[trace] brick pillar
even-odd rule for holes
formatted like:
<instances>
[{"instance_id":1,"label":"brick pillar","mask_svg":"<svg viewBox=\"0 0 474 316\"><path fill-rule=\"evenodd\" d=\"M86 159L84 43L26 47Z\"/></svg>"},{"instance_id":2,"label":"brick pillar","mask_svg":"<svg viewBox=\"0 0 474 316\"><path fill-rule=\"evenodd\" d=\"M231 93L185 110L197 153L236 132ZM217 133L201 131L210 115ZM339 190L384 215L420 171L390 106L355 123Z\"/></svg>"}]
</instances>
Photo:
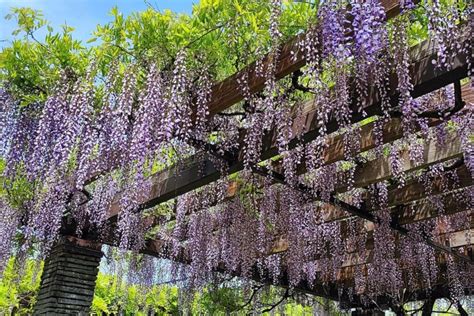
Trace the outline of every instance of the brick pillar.
<instances>
[{"instance_id":1,"label":"brick pillar","mask_svg":"<svg viewBox=\"0 0 474 316\"><path fill-rule=\"evenodd\" d=\"M89 315L90 308L93 298L99 264L102 256L101 245L84 241L71 237L64 237L54 246L45 262L37 301L34 307L34 315Z\"/></svg>"}]
</instances>

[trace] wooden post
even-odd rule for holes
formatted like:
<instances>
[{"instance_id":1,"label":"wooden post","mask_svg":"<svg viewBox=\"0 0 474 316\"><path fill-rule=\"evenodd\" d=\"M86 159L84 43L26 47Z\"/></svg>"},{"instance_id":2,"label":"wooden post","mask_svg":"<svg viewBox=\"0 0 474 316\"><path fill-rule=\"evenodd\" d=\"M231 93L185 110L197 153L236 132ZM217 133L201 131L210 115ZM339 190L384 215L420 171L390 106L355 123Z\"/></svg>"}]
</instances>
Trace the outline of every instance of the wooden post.
<instances>
[{"instance_id":1,"label":"wooden post","mask_svg":"<svg viewBox=\"0 0 474 316\"><path fill-rule=\"evenodd\" d=\"M89 242L72 237L64 237L56 243L45 262L37 301L34 307L33 315L89 315L91 305L93 299L96 280L102 255L101 248L101 244Z\"/></svg>"}]
</instances>

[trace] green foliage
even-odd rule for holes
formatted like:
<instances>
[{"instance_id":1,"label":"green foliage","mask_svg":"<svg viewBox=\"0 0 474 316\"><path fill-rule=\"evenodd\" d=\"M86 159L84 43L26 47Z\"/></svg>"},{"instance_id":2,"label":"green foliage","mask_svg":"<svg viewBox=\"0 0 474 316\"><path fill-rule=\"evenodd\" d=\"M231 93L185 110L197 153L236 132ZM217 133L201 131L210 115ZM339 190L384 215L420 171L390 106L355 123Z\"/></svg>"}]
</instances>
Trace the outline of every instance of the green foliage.
<instances>
[{"instance_id":1,"label":"green foliage","mask_svg":"<svg viewBox=\"0 0 474 316\"><path fill-rule=\"evenodd\" d=\"M14 39L10 47L4 48L0 54L0 81L7 81L12 92L24 105L43 100L52 92L62 70L72 72L76 74L82 74L88 63L88 54L81 42L72 38L73 28L64 24L60 32L55 32L44 18L41 12L30 8L13 8L12 13L6 16L7 19L15 19L19 27L13 31L13 35L23 35ZM47 34L42 42L35 37L35 32L42 27L47 27Z\"/></svg>"},{"instance_id":2,"label":"green foliage","mask_svg":"<svg viewBox=\"0 0 474 316\"><path fill-rule=\"evenodd\" d=\"M99 272L96 283L91 312L100 315L109 315L122 313L126 315L141 315L146 316L148 311L152 311L159 315L180 315L179 290L177 286L169 284L163 284L147 287L128 283L112 275ZM18 315L31 315L39 289L41 275L43 268L43 262L33 259L27 260L23 269L19 269L13 257L8 263L0 280L0 314L10 315L13 311ZM254 310L254 305L249 299L252 295L252 289L244 290L239 280L233 280L218 286L210 285L195 293L191 300L189 312L193 315L246 315ZM282 290L275 287L259 288L260 302L267 308L280 301L282 297ZM301 315L305 312L311 314L312 307L299 305L293 298L289 297L285 302L284 310L285 315ZM340 315L335 304L318 298L318 304L324 304L331 315ZM281 315L277 307L275 315Z\"/></svg>"},{"instance_id":3,"label":"green foliage","mask_svg":"<svg viewBox=\"0 0 474 316\"><path fill-rule=\"evenodd\" d=\"M98 77L108 75L112 63L119 63L119 72L123 72L127 65L133 63L146 70L152 62L162 69L170 69L177 52L184 48L188 49L190 56L190 68L200 69L204 65L209 65L217 81L233 73L263 53L270 43L268 33L269 1L237 0L204 0L194 6L192 16L174 13L168 10L161 12L151 7L144 11L125 16L115 7L110 11L113 21L104 25L98 25L92 38L83 43L72 38L73 28L64 24L59 32L51 27L40 11L29 8L14 8L5 18L17 20L18 27L12 32L15 37L10 47L4 48L0 54L0 81L8 82L12 93L25 104L43 100L54 91L55 85L62 71L71 79L83 76L88 65L92 62L96 65ZM285 1L284 10L281 18L282 31L285 39L304 30L314 12L308 4L292 1ZM36 31L46 27L46 35L43 40L36 37ZM264 48L257 53L256 47Z\"/></svg>"},{"instance_id":4,"label":"green foliage","mask_svg":"<svg viewBox=\"0 0 474 316\"><path fill-rule=\"evenodd\" d=\"M0 159L0 198L6 198L12 207L17 207L21 206L23 202L28 200L32 198L33 194L33 188L32 184L21 171L21 168L15 178L11 179L3 176L5 167L4 161Z\"/></svg>"},{"instance_id":5,"label":"green foliage","mask_svg":"<svg viewBox=\"0 0 474 316\"><path fill-rule=\"evenodd\" d=\"M101 315L109 315L120 311L128 315L147 315L147 311L151 310L159 315L181 315L178 299L179 291L176 286L164 284L151 287L146 289L136 285L128 285L123 282L118 286L113 276L99 273L92 305L92 312ZM253 291L244 291L236 282L233 285L209 286L194 294L188 312L192 315L246 315L254 310L253 302L249 300ZM281 300L281 289L271 287L260 292L260 302L268 308ZM303 306L295 302L292 298L288 298L284 308L284 315L302 315L306 313L311 314L312 306ZM341 315L334 303L320 299L318 304L324 305L331 315ZM276 315L281 315L276 307Z\"/></svg>"},{"instance_id":6,"label":"green foliage","mask_svg":"<svg viewBox=\"0 0 474 316\"><path fill-rule=\"evenodd\" d=\"M19 272L14 258L10 258L6 267L0 280L0 315L10 314L14 309L18 315L30 315L39 289L41 272L43 268L43 263L36 260L27 260L21 272Z\"/></svg>"}]
</instances>

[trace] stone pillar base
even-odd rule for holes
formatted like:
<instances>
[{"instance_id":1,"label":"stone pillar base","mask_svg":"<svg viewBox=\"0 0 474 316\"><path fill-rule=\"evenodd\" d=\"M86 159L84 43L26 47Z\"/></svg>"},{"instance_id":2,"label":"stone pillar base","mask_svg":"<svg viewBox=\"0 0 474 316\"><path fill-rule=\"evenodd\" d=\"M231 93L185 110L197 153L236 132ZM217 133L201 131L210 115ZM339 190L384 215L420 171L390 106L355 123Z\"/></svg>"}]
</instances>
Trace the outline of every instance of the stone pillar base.
<instances>
[{"instance_id":1,"label":"stone pillar base","mask_svg":"<svg viewBox=\"0 0 474 316\"><path fill-rule=\"evenodd\" d=\"M89 315L91 305L93 298L98 269L102 255L100 244L93 243L70 237L64 237L54 246L45 262L41 280L40 288L36 303L34 307L34 315Z\"/></svg>"}]
</instances>

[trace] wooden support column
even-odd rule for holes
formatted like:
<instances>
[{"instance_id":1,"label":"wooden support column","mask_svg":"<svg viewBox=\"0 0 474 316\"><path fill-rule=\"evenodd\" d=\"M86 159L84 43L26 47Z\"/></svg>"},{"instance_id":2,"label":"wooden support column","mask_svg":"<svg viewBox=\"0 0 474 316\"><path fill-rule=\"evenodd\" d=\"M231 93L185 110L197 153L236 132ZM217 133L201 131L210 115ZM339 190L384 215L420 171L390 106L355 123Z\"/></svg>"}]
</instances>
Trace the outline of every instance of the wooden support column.
<instances>
[{"instance_id":1,"label":"wooden support column","mask_svg":"<svg viewBox=\"0 0 474 316\"><path fill-rule=\"evenodd\" d=\"M33 314L38 315L89 315L94 293L96 280L102 255L101 248L101 244L82 240L72 237L63 237L53 248L45 261L40 288Z\"/></svg>"}]
</instances>

